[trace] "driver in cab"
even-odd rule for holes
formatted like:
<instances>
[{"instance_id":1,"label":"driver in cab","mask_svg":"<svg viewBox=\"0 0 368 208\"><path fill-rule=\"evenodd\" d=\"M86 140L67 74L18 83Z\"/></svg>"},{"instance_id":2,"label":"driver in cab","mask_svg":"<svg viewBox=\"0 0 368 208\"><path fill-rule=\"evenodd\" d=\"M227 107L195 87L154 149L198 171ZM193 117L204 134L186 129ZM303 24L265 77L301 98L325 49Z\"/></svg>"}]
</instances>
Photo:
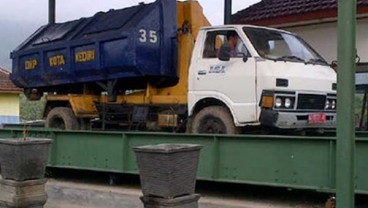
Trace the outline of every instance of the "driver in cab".
<instances>
[{"instance_id":1,"label":"driver in cab","mask_svg":"<svg viewBox=\"0 0 368 208\"><path fill-rule=\"evenodd\" d=\"M238 35L236 31L229 31L226 36L227 38L228 43L231 49L230 52L230 57L236 57L238 53L237 47L238 45L238 39L239 39Z\"/></svg>"}]
</instances>

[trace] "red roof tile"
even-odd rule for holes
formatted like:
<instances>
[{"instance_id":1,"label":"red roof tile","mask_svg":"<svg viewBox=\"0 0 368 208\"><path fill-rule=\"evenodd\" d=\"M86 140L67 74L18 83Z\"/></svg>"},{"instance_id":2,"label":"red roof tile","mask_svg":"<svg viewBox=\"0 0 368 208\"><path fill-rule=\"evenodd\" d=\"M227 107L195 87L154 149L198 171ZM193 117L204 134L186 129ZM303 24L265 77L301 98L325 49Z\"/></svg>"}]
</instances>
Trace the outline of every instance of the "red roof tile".
<instances>
[{"instance_id":1,"label":"red roof tile","mask_svg":"<svg viewBox=\"0 0 368 208\"><path fill-rule=\"evenodd\" d=\"M318 12L322 12L328 10L337 10L337 0L262 0L262 1L251 6L245 9L238 12L232 16L233 24L239 24L250 23L270 19L296 15L302 15L308 13ZM358 6L368 6L368 0L357 0Z\"/></svg>"},{"instance_id":2,"label":"red roof tile","mask_svg":"<svg viewBox=\"0 0 368 208\"><path fill-rule=\"evenodd\" d=\"M22 89L15 86L12 82L9 77L10 73L10 72L4 69L0 68L0 93L21 93L23 91Z\"/></svg>"}]
</instances>

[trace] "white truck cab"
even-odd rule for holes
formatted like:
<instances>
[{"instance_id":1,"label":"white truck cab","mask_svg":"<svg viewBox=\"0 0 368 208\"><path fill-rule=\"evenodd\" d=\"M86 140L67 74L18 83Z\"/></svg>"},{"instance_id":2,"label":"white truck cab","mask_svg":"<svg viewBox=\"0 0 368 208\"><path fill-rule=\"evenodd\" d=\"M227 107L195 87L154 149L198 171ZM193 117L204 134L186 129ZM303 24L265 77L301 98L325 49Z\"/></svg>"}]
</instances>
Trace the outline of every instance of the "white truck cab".
<instances>
[{"instance_id":1,"label":"white truck cab","mask_svg":"<svg viewBox=\"0 0 368 208\"><path fill-rule=\"evenodd\" d=\"M336 123L336 73L317 52L312 49L306 42L296 35L285 31L270 28L245 25L227 25L225 26L205 27L200 30L193 52L189 71L188 112L192 119L192 132L199 133L237 133L240 127L248 125L261 125L285 129L312 128L334 128ZM231 49L228 40L230 33L236 34L238 39L236 48ZM235 55L232 50L236 50Z\"/></svg>"}]
</instances>

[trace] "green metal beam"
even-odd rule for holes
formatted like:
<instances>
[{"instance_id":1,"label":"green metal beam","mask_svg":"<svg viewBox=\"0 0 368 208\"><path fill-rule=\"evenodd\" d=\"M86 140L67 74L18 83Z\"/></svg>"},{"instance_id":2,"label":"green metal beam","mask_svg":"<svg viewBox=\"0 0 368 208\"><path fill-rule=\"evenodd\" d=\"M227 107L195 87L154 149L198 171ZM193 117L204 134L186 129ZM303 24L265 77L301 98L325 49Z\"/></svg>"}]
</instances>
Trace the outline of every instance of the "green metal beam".
<instances>
[{"instance_id":1,"label":"green metal beam","mask_svg":"<svg viewBox=\"0 0 368 208\"><path fill-rule=\"evenodd\" d=\"M284 187L296 189L306 189L332 193L335 192L336 150L336 137L312 137L265 135L241 135L237 136L221 135L205 135L183 134L124 132L95 132L91 131L83 132L54 131L30 129L27 134L31 137L52 138L53 142L49 162L49 167L99 171L106 172L129 173L138 174L135 155L131 148L143 145L165 143L188 143L204 145L201 151L198 177L202 180ZM366 160L368 156L368 137L358 137L356 140L357 144L356 155L356 167L357 193L368 194L368 164ZM17 138L23 136L23 129L0 129L0 138Z\"/></svg>"},{"instance_id":2,"label":"green metal beam","mask_svg":"<svg viewBox=\"0 0 368 208\"><path fill-rule=\"evenodd\" d=\"M354 114L355 76L355 71L356 67L355 62L355 58L356 44L355 40L356 30L356 0L338 0L338 68L337 72L338 76L337 81L337 141L336 168L336 202L337 208L353 208L355 203L354 200L354 192L355 188L354 179L355 162L354 155L355 155Z\"/></svg>"}]
</instances>

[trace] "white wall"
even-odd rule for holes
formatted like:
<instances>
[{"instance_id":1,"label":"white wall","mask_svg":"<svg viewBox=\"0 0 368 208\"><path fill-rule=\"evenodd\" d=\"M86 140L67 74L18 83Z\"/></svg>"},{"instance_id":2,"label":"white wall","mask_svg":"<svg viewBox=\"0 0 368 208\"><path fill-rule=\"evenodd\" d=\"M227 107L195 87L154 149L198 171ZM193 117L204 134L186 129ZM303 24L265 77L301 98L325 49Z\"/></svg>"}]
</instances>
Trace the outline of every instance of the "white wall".
<instances>
[{"instance_id":1,"label":"white wall","mask_svg":"<svg viewBox=\"0 0 368 208\"><path fill-rule=\"evenodd\" d=\"M326 23L314 25L302 26L298 27L282 28L283 29L296 33L309 43L320 55L325 58L328 63L332 61L337 59L337 22L333 23ZM357 22L357 50L362 62L368 62L368 18L363 19L359 19Z\"/></svg>"}]
</instances>

